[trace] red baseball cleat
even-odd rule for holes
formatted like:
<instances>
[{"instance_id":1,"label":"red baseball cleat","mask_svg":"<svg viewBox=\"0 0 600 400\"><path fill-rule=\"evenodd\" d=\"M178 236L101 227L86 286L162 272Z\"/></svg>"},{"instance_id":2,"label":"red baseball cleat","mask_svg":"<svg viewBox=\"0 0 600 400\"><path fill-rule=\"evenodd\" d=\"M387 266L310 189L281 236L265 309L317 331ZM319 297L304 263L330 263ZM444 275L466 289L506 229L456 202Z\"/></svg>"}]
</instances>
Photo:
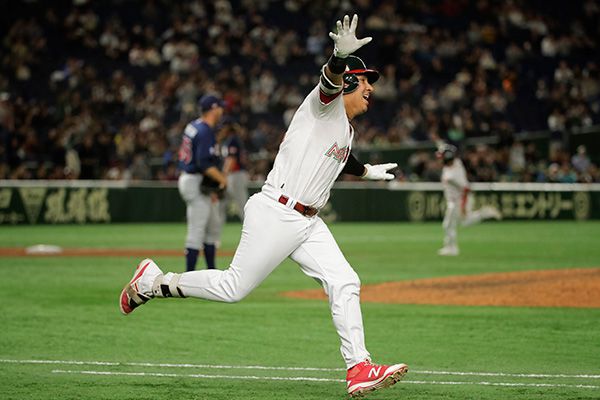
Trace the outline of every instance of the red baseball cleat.
<instances>
[{"instance_id":1,"label":"red baseball cleat","mask_svg":"<svg viewBox=\"0 0 600 400\"><path fill-rule=\"evenodd\" d=\"M152 294L152 285L157 276L162 275L162 272L158 266L150 259L145 259L138 265L130 282L125 286L120 295L119 302L120 309L123 314L126 315L130 314L134 309L150 300L150 299L154 297Z\"/></svg>"},{"instance_id":2,"label":"red baseball cleat","mask_svg":"<svg viewBox=\"0 0 600 400\"><path fill-rule=\"evenodd\" d=\"M397 364L389 366L372 364L368 359L349 369L347 375L347 391L350 397L360 397L367 393L381 388L385 388L393 385L402 379L408 371L408 366L404 364Z\"/></svg>"}]
</instances>

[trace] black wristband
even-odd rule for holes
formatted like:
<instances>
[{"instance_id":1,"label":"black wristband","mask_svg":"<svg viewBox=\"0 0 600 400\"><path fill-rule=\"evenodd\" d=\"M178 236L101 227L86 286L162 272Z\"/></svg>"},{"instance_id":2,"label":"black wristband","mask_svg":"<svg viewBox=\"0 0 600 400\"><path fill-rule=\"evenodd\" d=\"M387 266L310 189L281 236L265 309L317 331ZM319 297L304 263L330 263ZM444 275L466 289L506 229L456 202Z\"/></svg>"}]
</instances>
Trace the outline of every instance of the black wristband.
<instances>
[{"instance_id":1,"label":"black wristband","mask_svg":"<svg viewBox=\"0 0 600 400\"><path fill-rule=\"evenodd\" d=\"M331 73L338 75L343 74L346 68L346 58L340 58L333 55L332 55L328 61L327 65Z\"/></svg>"},{"instance_id":2,"label":"black wristband","mask_svg":"<svg viewBox=\"0 0 600 400\"><path fill-rule=\"evenodd\" d=\"M342 173L344 173L356 176L362 177L365 171L365 169L364 165L357 160L351 153L348 158L348 160L342 171Z\"/></svg>"}]
</instances>

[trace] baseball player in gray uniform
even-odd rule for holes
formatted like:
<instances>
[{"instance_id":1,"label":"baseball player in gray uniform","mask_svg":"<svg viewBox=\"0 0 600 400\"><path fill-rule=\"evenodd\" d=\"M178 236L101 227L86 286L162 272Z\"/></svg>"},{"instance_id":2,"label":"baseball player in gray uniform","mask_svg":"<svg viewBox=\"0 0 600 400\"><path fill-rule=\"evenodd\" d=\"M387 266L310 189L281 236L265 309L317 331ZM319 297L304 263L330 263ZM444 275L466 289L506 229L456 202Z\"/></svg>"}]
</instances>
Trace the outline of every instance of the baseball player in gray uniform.
<instances>
[{"instance_id":1,"label":"baseball player in gray uniform","mask_svg":"<svg viewBox=\"0 0 600 400\"><path fill-rule=\"evenodd\" d=\"M319 211L327 202L332 186L340 173L348 173L369 180L389 180L395 177L387 171L397 167L395 163L377 165L361 164L350 152L355 131L350 122L354 117L367 112L374 82L379 78L379 72L367 68L361 59L350 54L369 42L371 38L357 39L355 32L358 19L356 15L351 19L347 16L337 23L337 33L329 33L335 45L334 53L322 70L319 82L307 96L296 112L281 144L273 166L260 192L250 197L245 207L245 215L240 242L230 266L227 270L207 270L182 273L165 273L150 259L143 260L138 266L132 279L127 283L120 296L120 309L125 315L155 297L190 297L225 302L239 302L262 282L288 256L297 263L305 274L320 282L328 298L334 325L341 340L341 352L347 368L347 392L352 396L358 396L370 391L390 386L400 380L409 369L406 364L382 365L373 364L365 344L361 308L359 298L361 280L345 258L327 226L319 216Z\"/></svg>"},{"instance_id":2,"label":"baseball player in gray uniform","mask_svg":"<svg viewBox=\"0 0 600 400\"><path fill-rule=\"evenodd\" d=\"M220 141L221 155L223 159L223 167L222 169L228 180L227 190L225 194L225 198L222 202L223 217L224 221L226 217L226 208L230 203L234 206L235 212L242 221L244 217L244 208L248 198L248 187L249 179L248 172L246 168L247 157L243 142L241 135L242 127L238 124L232 121L227 121L220 132L223 137Z\"/></svg>"},{"instance_id":3,"label":"baseball player in gray uniform","mask_svg":"<svg viewBox=\"0 0 600 400\"><path fill-rule=\"evenodd\" d=\"M448 256L454 256L459 255L459 251L457 237L457 229L458 225L467 226L480 222L485 219L501 219L501 213L495 207L489 206L485 206L477 210L473 210L473 199L470 191L469 184L464 166L461 160L457 156L457 148L449 144L440 144L436 156L442 160L444 164L441 177L446 203L446 209L443 224L443 228L445 233L444 240L444 245L438 252L439 255Z\"/></svg>"},{"instance_id":4,"label":"baseball player in gray uniform","mask_svg":"<svg viewBox=\"0 0 600 400\"><path fill-rule=\"evenodd\" d=\"M227 185L227 179L219 168L221 162L218 151L214 129L219 122L224 112L224 104L220 99L212 95L206 95L201 98L199 102L201 117L191 122L185 127L179 151L179 167L181 171L178 181L178 187L180 194L186 205L187 231L185 246L186 270L193 271L196 265L199 252L203 248L207 268L215 269L215 262L216 244L220 239L222 227L222 215L219 204L218 191L224 191Z\"/></svg>"}]
</instances>

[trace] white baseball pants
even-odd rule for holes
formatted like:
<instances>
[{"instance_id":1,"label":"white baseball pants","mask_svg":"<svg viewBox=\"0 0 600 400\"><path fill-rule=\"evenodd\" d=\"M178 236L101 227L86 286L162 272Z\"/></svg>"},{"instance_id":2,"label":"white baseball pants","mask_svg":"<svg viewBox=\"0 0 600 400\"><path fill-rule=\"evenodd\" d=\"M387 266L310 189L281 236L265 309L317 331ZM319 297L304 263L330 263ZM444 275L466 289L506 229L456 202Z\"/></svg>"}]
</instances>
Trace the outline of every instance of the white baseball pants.
<instances>
[{"instance_id":1,"label":"white baseball pants","mask_svg":"<svg viewBox=\"0 0 600 400\"><path fill-rule=\"evenodd\" d=\"M457 247L457 228L459 224L464 227L479 223L484 219L488 219L494 216L485 208L473 210L473 205L474 201L473 197L469 195L466 206L465 215L462 215L459 203L453 201L447 202L445 214L443 222L443 227L445 232L444 243L444 247Z\"/></svg>"},{"instance_id":2,"label":"white baseball pants","mask_svg":"<svg viewBox=\"0 0 600 400\"><path fill-rule=\"evenodd\" d=\"M185 248L198 249L203 249L203 243L216 244L220 239L223 223L222 217L219 206L219 202L213 202L209 196L205 195L200 192L200 185L203 179L201 174L192 174L182 173L178 180L178 187L180 194L186 205L187 233L185 243Z\"/></svg>"},{"instance_id":3,"label":"white baseball pants","mask_svg":"<svg viewBox=\"0 0 600 400\"><path fill-rule=\"evenodd\" d=\"M245 208L245 216L240 242L230 266L227 270L202 270L183 273L180 277L179 286L185 296L224 302L236 302L241 300L255 288L283 261L288 257L298 263L305 274L320 282L329 298L329 302L334 324L341 341L341 352L348 368L370 357L365 346L362 317L359 299L360 281L358 276L346 260L325 223L317 216L308 218L260 192L252 196L248 201Z\"/></svg>"}]
</instances>

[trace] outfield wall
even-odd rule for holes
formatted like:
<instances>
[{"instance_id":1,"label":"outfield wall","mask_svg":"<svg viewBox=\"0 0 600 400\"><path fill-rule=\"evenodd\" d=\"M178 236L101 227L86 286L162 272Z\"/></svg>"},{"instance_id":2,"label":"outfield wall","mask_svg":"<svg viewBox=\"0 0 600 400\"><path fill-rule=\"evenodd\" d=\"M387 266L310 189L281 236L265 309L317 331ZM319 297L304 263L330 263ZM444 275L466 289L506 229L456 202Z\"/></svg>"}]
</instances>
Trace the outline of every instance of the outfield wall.
<instances>
[{"instance_id":1,"label":"outfield wall","mask_svg":"<svg viewBox=\"0 0 600 400\"><path fill-rule=\"evenodd\" d=\"M30 224L140 222L185 222L185 206L180 197L175 183L147 182L130 183L106 181L0 181L0 224ZM334 186L329 204L321 211L321 216L328 221L438 221L442 219L445 205L440 183L426 183L340 182ZM472 185L476 208L485 205L493 205L500 209L506 219L552 220L556 219L573 220L600 219L600 184L541 184L477 183ZM261 185L257 183L251 187L251 192L257 191Z\"/></svg>"}]
</instances>

